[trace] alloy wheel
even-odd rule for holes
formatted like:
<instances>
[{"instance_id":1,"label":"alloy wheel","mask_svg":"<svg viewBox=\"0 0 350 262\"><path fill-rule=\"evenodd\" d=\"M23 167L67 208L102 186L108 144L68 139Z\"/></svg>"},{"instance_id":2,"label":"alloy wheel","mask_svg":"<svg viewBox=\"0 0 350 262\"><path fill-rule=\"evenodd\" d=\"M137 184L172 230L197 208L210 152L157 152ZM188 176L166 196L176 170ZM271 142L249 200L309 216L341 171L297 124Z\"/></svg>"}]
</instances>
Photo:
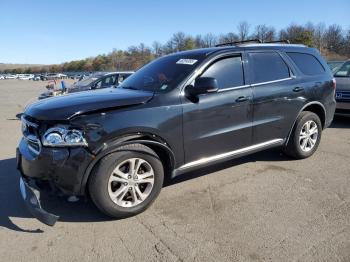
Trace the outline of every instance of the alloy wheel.
<instances>
[{"instance_id":1,"label":"alloy wheel","mask_svg":"<svg viewBox=\"0 0 350 262\"><path fill-rule=\"evenodd\" d=\"M146 160L139 158L132 158L124 161L117 165L113 171L109 179L108 186L108 192L110 197L113 202L119 206L124 207L133 207L143 202L150 194L152 190L154 183L155 176L154 175L154 171L152 167Z\"/></svg>"},{"instance_id":2,"label":"alloy wheel","mask_svg":"<svg viewBox=\"0 0 350 262\"><path fill-rule=\"evenodd\" d=\"M300 147L302 151L307 152L311 151L313 149L317 142L318 136L318 128L317 123L312 120L308 120L303 126L300 133L299 137L299 141Z\"/></svg>"}]
</instances>

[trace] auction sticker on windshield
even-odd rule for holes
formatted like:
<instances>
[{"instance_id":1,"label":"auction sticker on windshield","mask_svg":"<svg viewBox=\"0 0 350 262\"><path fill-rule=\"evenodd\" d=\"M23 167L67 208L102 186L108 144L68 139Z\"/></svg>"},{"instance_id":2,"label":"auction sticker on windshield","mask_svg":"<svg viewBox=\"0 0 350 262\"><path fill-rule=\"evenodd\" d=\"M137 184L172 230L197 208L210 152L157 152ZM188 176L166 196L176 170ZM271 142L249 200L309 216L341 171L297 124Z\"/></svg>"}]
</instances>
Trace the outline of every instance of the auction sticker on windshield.
<instances>
[{"instance_id":1,"label":"auction sticker on windshield","mask_svg":"<svg viewBox=\"0 0 350 262\"><path fill-rule=\"evenodd\" d=\"M191 65L195 64L198 60L194 59L181 59L177 61L176 64L180 64Z\"/></svg>"}]
</instances>

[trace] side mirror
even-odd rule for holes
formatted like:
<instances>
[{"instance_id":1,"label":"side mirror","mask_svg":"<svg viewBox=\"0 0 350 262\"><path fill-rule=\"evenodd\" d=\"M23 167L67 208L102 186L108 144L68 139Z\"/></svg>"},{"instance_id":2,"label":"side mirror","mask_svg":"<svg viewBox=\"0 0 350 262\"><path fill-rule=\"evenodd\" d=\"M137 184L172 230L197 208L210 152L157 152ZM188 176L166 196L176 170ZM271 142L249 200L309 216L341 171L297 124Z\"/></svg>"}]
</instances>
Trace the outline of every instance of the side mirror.
<instances>
[{"instance_id":1,"label":"side mirror","mask_svg":"<svg viewBox=\"0 0 350 262\"><path fill-rule=\"evenodd\" d=\"M218 84L216 79L211 77L200 77L195 80L195 82L194 86L190 85L186 87L186 91L189 95L196 96L201 95L199 94L213 93L218 91Z\"/></svg>"}]
</instances>

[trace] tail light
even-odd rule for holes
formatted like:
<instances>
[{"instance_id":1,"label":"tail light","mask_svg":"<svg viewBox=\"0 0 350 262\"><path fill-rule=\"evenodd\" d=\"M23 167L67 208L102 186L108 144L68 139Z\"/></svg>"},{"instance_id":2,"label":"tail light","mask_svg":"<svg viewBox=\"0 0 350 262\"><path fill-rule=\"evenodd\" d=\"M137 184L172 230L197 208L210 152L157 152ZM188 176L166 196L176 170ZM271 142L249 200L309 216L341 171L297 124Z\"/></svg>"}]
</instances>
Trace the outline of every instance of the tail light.
<instances>
[{"instance_id":1,"label":"tail light","mask_svg":"<svg viewBox=\"0 0 350 262\"><path fill-rule=\"evenodd\" d=\"M332 86L335 90L336 88L336 80L334 77L332 80Z\"/></svg>"}]
</instances>

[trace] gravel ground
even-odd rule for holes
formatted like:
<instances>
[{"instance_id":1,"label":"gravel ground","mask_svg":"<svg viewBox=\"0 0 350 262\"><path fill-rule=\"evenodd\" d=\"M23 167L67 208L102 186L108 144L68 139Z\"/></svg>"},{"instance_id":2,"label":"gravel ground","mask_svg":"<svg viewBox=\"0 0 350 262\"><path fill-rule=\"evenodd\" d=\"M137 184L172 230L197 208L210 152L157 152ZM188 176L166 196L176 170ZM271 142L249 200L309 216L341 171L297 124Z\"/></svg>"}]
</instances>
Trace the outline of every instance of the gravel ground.
<instances>
[{"instance_id":1,"label":"gravel ground","mask_svg":"<svg viewBox=\"0 0 350 262\"><path fill-rule=\"evenodd\" d=\"M135 217L117 221L112 221L100 213L89 201L81 200L75 203L70 203L62 199L51 197L43 200L43 207L61 216L55 227L48 227L33 219L26 209L20 196L18 183L19 175L15 168L15 149L20 137L20 122L15 115L22 112L25 105L44 90L44 82L39 82L12 80L0 80L0 223L0 261L41 261L46 258L52 261L350 261L350 118L337 118L329 129L324 131L320 147L314 156L305 160L293 161L284 156L276 149L259 153L187 174L173 181L163 189L159 197L152 207L142 214Z\"/></svg>"}]
</instances>

